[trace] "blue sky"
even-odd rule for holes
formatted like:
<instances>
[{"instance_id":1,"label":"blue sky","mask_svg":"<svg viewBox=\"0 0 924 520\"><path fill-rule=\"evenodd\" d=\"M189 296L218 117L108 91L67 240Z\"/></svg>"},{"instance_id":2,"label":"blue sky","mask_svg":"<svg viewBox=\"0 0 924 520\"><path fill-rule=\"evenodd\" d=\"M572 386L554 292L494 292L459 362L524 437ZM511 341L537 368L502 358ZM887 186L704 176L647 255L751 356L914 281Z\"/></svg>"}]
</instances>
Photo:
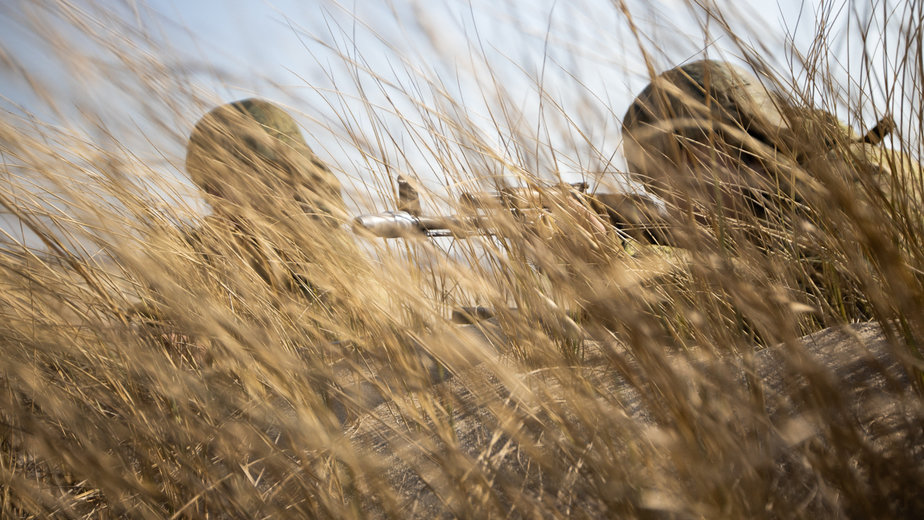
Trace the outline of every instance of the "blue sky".
<instances>
[{"instance_id":1,"label":"blue sky","mask_svg":"<svg viewBox=\"0 0 924 520\"><path fill-rule=\"evenodd\" d=\"M357 193L374 178L409 171L433 188L445 182L430 150L419 102L451 112L440 92L460 102L465 114L510 161L534 166L506 148L490 119L498 114L497 93L503 90L506 102L517 114L510 122L533 130L564 152L555 158L555 170L541 173L576 181L577 172L621 167L619 119L647 79L626 15L607 0L443 0L427 1L151 0L147 2L93 2L77 0L68 8L43 7L29 2L9 2L0 8L0 45L48 90L51 103L39 97L16 68L2 67L4 106L83 131L89 140L115 139L158 173L185 182L182 161L185 138L198 115L217 103L257 95L286 105L304 125L311 146L338 170L348 187ZM809 54L818 18L833 18L832 47L816 53L832 63L834 75L849 85L848 71L862 54L859 42L837 36L858 20L902 6L903 2L859 4L835 1L827 11L817 1L750 1L720 3L740 33L775 68L785 71L793 59L790 47ZM726 35L679 0L628 1L631 13L659 70L702 56L737 60L741 52ZM379 144L384 129L395 142ZM866 114L860 123L871 125L873 117ZM538 95L540 82L547 96ZM88 24L75 31L75 23Z\"/></svg>"}]
</instances>

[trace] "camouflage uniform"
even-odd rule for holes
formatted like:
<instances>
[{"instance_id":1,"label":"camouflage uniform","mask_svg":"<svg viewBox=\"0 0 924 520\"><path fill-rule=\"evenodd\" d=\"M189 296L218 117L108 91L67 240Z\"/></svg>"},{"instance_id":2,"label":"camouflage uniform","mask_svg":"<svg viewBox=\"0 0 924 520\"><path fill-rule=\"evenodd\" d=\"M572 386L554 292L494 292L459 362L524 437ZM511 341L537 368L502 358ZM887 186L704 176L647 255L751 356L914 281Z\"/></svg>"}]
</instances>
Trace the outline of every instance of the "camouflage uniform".
<instances>
[{"instance_id":1,"label":"camouflage uniform","mask_svg":"<svg viewBox=\"0 0 924 520\"><path fill-rule=\"evenodd\" d=\"M332 250L351 255L353 243L338 227L345 217L345 209L336 176L311 152L293 118L275 104L257 99L246 99L215 108L200 119L189 138L186 161L188 173L196 185L201 188L214 211L197 228L184 230L168 229L151 237L151 243L189 260L175 269L186 269L184 273L172 273L194 293L200 291L211 293L213 301L229 305L232 312L253 319L252 312L269 302L280 309L292 302L302 309L315 302L327 306L330 299L315 284L319 273L309 273L319 254L327 254ZM168 343L199 343L176 329L177 316L164 291L151 286L149 292L132 311L154 336Z\"/></svg>"},{"instance_id":2,"label":"camouflage uniform","mask_svg":"<svg viewBox=\"0 0 924 520\"><path fill-rule=\"evenodd\" d=\"M891 128L879 128L862 137L824 110L797 107L742 69L724 62L702 60L680 66L656 76L629 107L622 124L623 144L630 174L671 207L678 223L690 214L702 222L739 222L740 235L767 253L784 253L791 261L799 287L836 306L846 299L841 287L858 287L844 261L830 261L836 238L829 244L819 242L836 236L847 224L846 215L853 219L873 218L880 207L902 207L905 215L916 214L924 185L920 165L902 153L887 149L878 144ZM876 217L875 229L894 226L893 215ZM867 311L859 304L844 314L863 318Z\"/></svg>"}]
</instances>

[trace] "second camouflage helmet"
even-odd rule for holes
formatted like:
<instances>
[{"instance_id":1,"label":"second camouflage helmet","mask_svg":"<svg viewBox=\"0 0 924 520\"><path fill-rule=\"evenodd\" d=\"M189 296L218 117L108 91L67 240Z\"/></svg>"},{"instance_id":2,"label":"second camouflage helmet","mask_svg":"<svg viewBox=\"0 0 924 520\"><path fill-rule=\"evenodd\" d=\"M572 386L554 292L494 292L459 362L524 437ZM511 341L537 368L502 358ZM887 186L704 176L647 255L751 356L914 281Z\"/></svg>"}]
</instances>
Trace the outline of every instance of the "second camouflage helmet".
<instances>
[{"instance_id":1,"label":"second camouflage helmet","mask_svg":"<svg viewBox=\"0 0 924 520\"><path fill-rule=\"evenodd\" d=\"M760 162L772 156L789 141L789 125L781 110L782 103L779 97L763 86L757 78L740 68L725 62L702 59L671 69L656 76L636 98L623 118L622 128L624 149L630 173L660 196L677 189L696 188L696 181L688 178L697 166L709 171L702 176L713 176L725 186L736 184L743 189L745 185L761 184L761 180L737 170L736 165Z\"/></svg>"}]
</instances>

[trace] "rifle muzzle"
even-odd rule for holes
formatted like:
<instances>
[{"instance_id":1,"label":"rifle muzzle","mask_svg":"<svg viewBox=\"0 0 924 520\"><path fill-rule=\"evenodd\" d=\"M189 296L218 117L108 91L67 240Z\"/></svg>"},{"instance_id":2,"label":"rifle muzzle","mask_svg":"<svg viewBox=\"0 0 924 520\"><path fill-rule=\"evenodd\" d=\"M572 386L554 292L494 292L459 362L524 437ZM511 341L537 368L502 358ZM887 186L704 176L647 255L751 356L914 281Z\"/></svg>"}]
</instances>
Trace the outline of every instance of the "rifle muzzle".
<instances>
[{"instance_id":1,"label":"rifle muzzle","mask_svg":"<svg viewBox=\"0 0 924 520\"><path fill-rule=\"evenodd\" d=\"M401 211L390 211L372 215L363 215L355 218L353 222L354 229L361 229L371 233L376 236L383 238L397 238L420 233L423 231L420 226L419 219L407 212Z\"/></svg>"}]
</instances>

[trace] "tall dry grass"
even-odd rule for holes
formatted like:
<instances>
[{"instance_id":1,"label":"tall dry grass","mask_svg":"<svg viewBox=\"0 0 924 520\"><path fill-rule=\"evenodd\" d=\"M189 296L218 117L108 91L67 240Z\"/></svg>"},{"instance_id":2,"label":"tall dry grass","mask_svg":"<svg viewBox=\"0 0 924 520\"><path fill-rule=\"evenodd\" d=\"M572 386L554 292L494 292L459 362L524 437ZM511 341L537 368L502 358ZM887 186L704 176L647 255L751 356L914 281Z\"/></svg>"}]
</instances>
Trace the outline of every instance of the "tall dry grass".
<instances>
[{"instance_id":1,"label":"tall dry grass","mask_svg":"<svg viewBox=\"0 0 924 520\"><path fill-rule=\"evenodd\" d=\"M400 84L367 66L352 50L329 44L360 87L371 84L402 99L384 107L364 96L323 124L357 157L378 204L393 205L394 173L427 180L405 151L419 149L442 174L443 192L424 192L425 203L446 212L466 210L455 202L463 188L523 184L541 190L549 208L543 225L528 225L501 208L489 213L496 235L447 244L416 240L389 242L353 237L347 224L334 231L300 215L286 192L251 209L249 231L312 285L308 293L277 287L255 270L229 230L204 217L166 172L183 164L176 152L192 122L216 103L189 82L195 65L152 54L151 36L133 29L131 9L61 3L7 15L30 25L77 69L118 71L131 107L176 155L142 157L110 126L114 115L56 98L40 72L4 53L4 72L28 79L38 108L5 106L0 134L3 171L2 312L0 371L0 510L4 517L104 517L199 518L436 516L487 517L915 517L924 512L921 390L922 276L921 172L900 157L920 158L920 5L912 4L901 21L893 76L856 81L863 89L882 84L889 95L883 107L851 106L822 60L826 33L820 29L816 47L790 70L772 70L718 7L692 7L756 69L795 106L843 106L854 116L899 108L888 144L905 155L883 155L894 176L879 174L853 153L841 131L821 120L796 130L803 150L824 150L813 162L780 153L780 167L805 183L766 219L723 213L696 193L700 218L672 217L677 249L635 243L577 208L569 193L549 186L564 159L590 154L583 173L611 190L619 189L609 149L598 149L583 124L601 113L620 119L601 97L582 93L583 109L572 114L539 84L542 126L530 125L498 78L480 87L495 124L493 136L440 79L406 63L412 83ZM450 311L469 304L495 308L495 319L464 327L449 322ZM653 74L665 67L649 36L637 32L638 52ZM67 39L86 41L106 55L102 65ZM383 120L388 114L406 122L403 134ZM618 3L613 8L633 22L633 9Z\"/></svg>"}]
</instances>

